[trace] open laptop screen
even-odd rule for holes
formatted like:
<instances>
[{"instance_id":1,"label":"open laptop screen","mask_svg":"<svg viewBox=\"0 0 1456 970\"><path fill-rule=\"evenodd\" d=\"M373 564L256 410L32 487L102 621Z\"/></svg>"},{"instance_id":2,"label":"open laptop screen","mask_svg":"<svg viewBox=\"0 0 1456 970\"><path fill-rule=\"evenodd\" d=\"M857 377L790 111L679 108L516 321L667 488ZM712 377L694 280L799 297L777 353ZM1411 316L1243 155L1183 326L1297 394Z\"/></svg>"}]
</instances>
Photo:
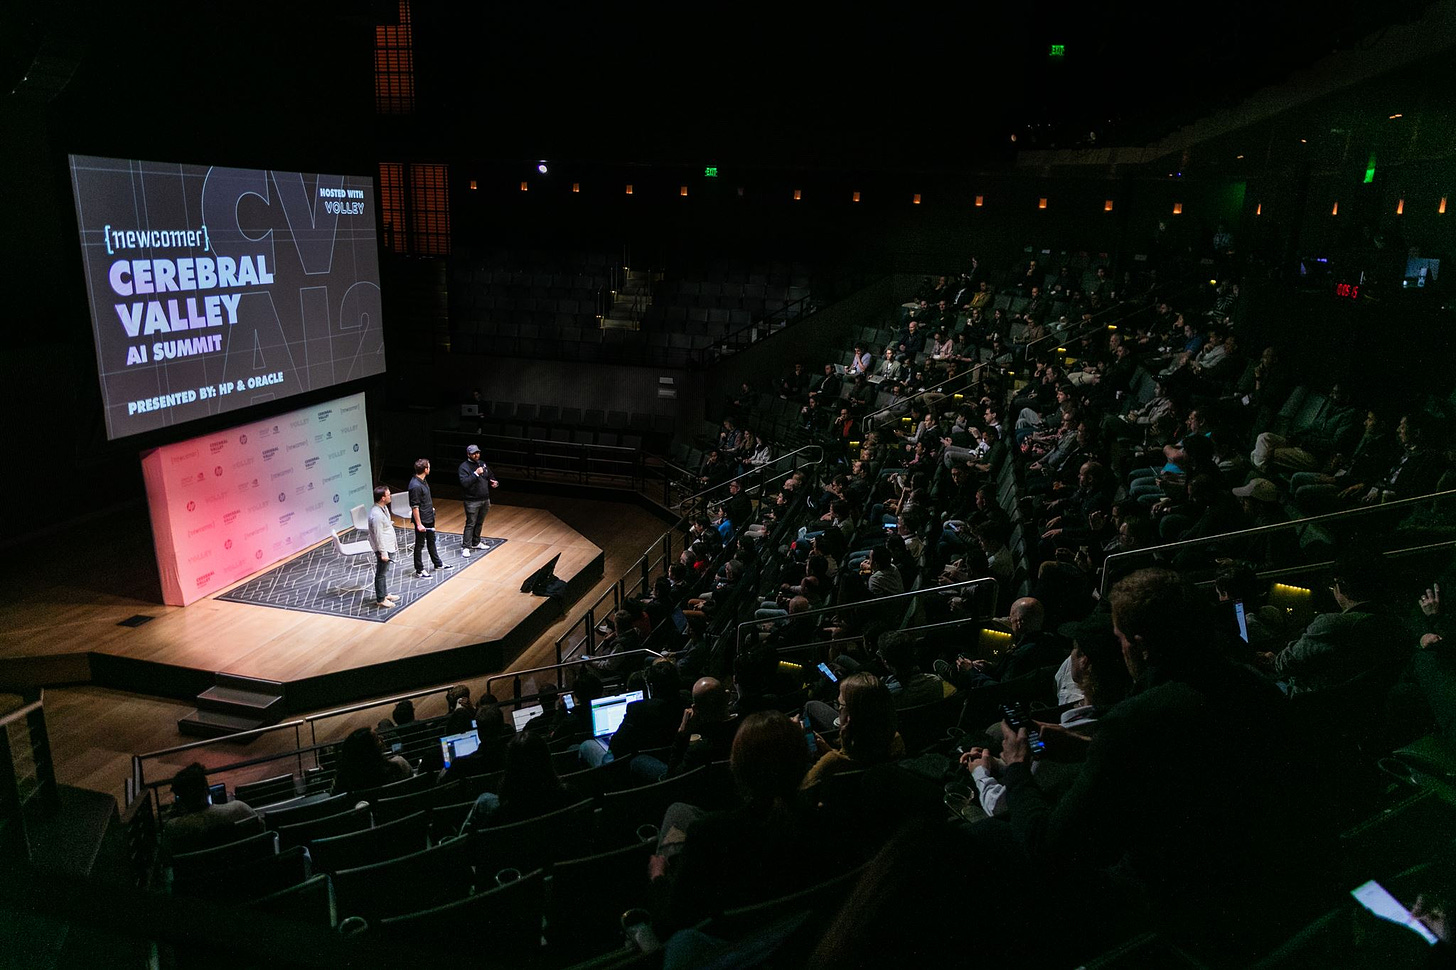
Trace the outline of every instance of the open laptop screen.
<instances>
[{"instance_id":1,"label":"open laptop screen","mask_svg":"<svg viewBox=\"0 0 1456 970\"><path fill-rule=\"evenodd\" d=\"M528 722L534 718L543 714L544 710L543 705L534 705L511 711L515 729L518 732L524 730Z\"/></svg>"},{"instance_id":2,"label":"open laptop screen","mask_svg":"<svg viewBox=\"0 0 1456 970\"><path fill-rule=\"evenodd\" d=\"M627 705L635 701L642 700L644 695L642 691L638 691L591 700L592 733L595 738L608 738L615 733L625 716Z\"/></svg>"},{"instance_id":3,"label":"open laptop screen","mask_svg":"<svg viewBox=\"0 0 1456 970\"><path fill-rule=\"evenodd\" d=\"M478 734L474 731L440 738L444 767L448 768L457 759L470 754L477 750L479 743Z\"/></svg>"}]
</instances>

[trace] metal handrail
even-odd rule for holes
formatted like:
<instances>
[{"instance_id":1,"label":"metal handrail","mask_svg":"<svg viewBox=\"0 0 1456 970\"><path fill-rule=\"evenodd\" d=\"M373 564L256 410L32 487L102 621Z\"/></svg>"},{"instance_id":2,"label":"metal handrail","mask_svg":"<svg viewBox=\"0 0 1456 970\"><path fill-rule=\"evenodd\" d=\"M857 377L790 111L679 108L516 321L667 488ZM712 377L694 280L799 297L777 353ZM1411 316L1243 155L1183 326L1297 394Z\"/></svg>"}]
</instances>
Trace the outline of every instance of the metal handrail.
<instances>
[{"instance_id":1,"label":"metal handrail","mask_svg":"<svg viewBox=\"0 0 1456 970\"><path fill-rule=\"evenodd\" d=\"M931 388L927 388L901 400L884 406L864 416L861 420L863 427L868 428L880 416L889 411L909 407L921 398L933 394L948 394L957 392L948 389L951 384L964 381L967 387L975 383L980 372L994 362L989 360L977 363L970 371L947 378ZM958 390L965 390L964 386Z\"/></svg>"},{"instance_id":2,"label":"metal handrail","mask_svg":"<svg viewBox=\"0 0 1456 970\"><path fill-rule=\"evenodd\" d=\"M811 449L819 451L819 457L811 462L806 462L805 468L823 461L824 451L823 446L818 444L809 444L777 457L764 464L735 476L717 485L689 496L673 506L673 510L680 509L689 502L725 488L733 482L766 472L769 467ZM790 473L797 468L791 469Z\"/></svg>"},{"instance_id":3,"label":"metal handrail","mask_svg":"<svg viewBox=\"0 0 1456 970\"><path fill-rule=\"evenodd\" d=\"M1307 525L1339 519L1351 519L1386 511L1399 507L1406 507L1450 496L1456 496L1456 490L1446 490L1399 500L1327 513L1210 536L1184 540L1144 548L1112 553L1104 559L1100 591L1102 596L1106 596L1108 589L1109 566L1116 560L1122 560L1136 556L1147 556L1172 550L1177 550L1250 536L1293 529Z\"/></svg>"},{"instance_id":4,"label":"metal handrail","mask_svg":"<svg viewBox=\"0 0 1456 970\"><path fill-rule=\"evenodd\" d=\"M1257 571L1254 576L1259 579L1275 579L1312 571L1324 570L1334 566L1336 560L1323 561L1273 569ZM1382 558L1391 558L1417 554L1442 549L1456 549L1456 539L1380 552ZM1216 579L1207 579L1193 583L1196 587L1203 588L1214 585Z\"/></svg>"},{"instance_id":5,"label":"metal handrail","mask_svg":"<svg viewBox=\"0 0 1456 970\"><path fill-rule=\"evenodd\" d=\"M732 330L726 330L721 337L705 347L690 351L701 362L706 362L710 355L721 356L721 349L737 342L732 339L746 332L755 331L766 323L770 324L781 316L786 327L805 318L806 314L799 312L789 315L790 308L802 309L812 305L813 290L802 297L786 304L772 314L768 314L756 320ZM749 340L750 347L757 340Z\"/></svg>"},{"instance_id":6,"label":"metal handrail","mask_svg":"<svg viewBox=\"0 0 1456 970\"><path fill-rule=\"evenodd\" d=\"M43 700L37 700L8 713L0 718L0 728L6 727L10 724L30 714L43 708Z\"/></svg>"},{"instance_id":7,"label":"metal handrail","mask_svg":"<svg viewBox=\"0 0 1456 970\"><path fill-rule=\"evenodd\" d=\"M929 587L855 602L817 608L787 615L786 619L790 620L833 613L846 612L867 607L879 607L885 604L904 600L932 593L941 593L949 590L973 587L989 584L999 593L999 581L994 577L987 576L934 587ZM746 628L760 626L766 623L774 623L781 618L771 619L752 619L738 623L735 635L735 652L741 648L743 632Z\"/></svg>"},{"instance_id":8,"label":"metal handrail","mask_svg":"<svg viewBox=\"0 0 1456 970\"><path fill-rule=\"evenodd\" d=\"M555 651L558 663L566 659L562 646L575 634L578 626L585 624L583 640L587 642L589 651L595 644L595 628L597 624L597 611L610 596L616 595L618 604L627 597L625 583L629 576L646 587L652 566L659 561L670 561L672 554L673 538L686 521L685 513L672 528L666 531L614 582L605 589L583 615L558 637L555 643ZM819 457L812 462L808 462L802 467L807 468L822 463L824 459L823 446L810 444L795 450L736 478L765 474L770 465L813 448L820 451ZM793 467L771 479L765 478L760 484L760 497L764 494L769 484L787 477L799 468L795 462ZM684 500L686 502L715 490L711 489ZM660 546L663 553L657 561L652 559ZM683 502L672 509L681 509Z\"/></svg>"},{"instance_id":9,"label":"metal handrail","mask_svg":"<svg viewBox=\"0 0 1456 970\"><path fill-rule=\"evenodd\" d=\"M622 658L641 655L649 655L658 659L665 659L663 654L648 648L637 648L637 649L611 654L606 657L591 657L577 658L548 665L493 675L486 680L486 693L493 693L491 686L498 681L509 679L517 680L511 702L518 703L522 699L519 694L519 680L522 676L550 671L563 670L569 667L604 661L609 658Z\"/></svg>"},{"instance_id":10,"label":"metal handrail","mask_svg":"<svg viewBox=\"0 0 1456 970\"><path fill-rule=\"evenodd\" d=\"M403 701L426 697L443 691L447 695L461 685L452 684L445 686L439 686L359 703L307 716L301 719L308 724L312 744L317 744L316 723L325 719L348 715L378 707L395 705Z\"/></svg>"}]
</instances>

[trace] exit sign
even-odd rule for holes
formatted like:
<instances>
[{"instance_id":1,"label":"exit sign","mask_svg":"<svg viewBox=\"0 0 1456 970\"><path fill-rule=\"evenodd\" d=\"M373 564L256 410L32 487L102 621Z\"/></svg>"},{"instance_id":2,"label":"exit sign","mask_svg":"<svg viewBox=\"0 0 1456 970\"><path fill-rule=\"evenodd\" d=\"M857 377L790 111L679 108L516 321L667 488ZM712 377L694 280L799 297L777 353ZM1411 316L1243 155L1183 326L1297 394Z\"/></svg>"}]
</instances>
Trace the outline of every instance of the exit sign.
<instances>
[{"instance_id":1,"label":"exit sign","mask_svg":"<svg viewBox=\"0 0 1456 970\"><path fill-rule=\"evenodd\" d=\"M1051 44L1049 47L1049 58L1063 58L1065 55L1065 44Z\"/></svg>"},{"instance_id":2,"label":"exit sign","mask_svg":"<svg viewBox=\"0 0 1456 970\"><path fill-rule=\"evenodd\" d=\"M718 167L714 166L705 166L704 172L704 176L710 178L714 178L718 177Z\"/></svg>"}]
</instances>

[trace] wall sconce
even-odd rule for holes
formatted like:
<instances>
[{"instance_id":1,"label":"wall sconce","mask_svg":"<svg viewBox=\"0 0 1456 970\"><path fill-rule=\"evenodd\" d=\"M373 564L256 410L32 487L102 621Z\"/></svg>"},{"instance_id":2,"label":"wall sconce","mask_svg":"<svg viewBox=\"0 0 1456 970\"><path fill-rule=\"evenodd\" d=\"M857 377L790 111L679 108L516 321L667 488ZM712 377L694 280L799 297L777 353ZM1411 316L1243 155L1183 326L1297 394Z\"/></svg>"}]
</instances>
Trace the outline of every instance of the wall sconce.
<instances>
[{"instance_id":1,"label":"wall sconce","mask_svg":"<svg viewBox=\"0 0 1456 970\"><path fill-rule=\"evenodd\" d=\"M982 207L984 203L984 197L981 195L976 195L974 201L974 205L977 207Z\"/></svg>"},{"instance_id":2,"label":"wall sconce","mask_svg":"<svg viewBox=\"0 0 1456 970\"><path fill-rule=\"evenodd\" d=\"M476 180L473 179L469 181L469 190L473 191L477 190L478 186Z\"/></svg>"},{"instance_id":3,"label":"wall sconce","mask_svg":"<svg viewBox=\"0 0 1456 970\"><path fill-rule=\"evenodd\" d=\"M1039 198L1038 205L1038 210L1045 210L1048 206L1048 202L1047 198L1043 197Z\"/></svg>"},{"instance_id":4,"label":"wall sconce","mask_svg":"<svg viewBox=\"0 0 1456 970\"><path fill-rule=\"evenodd\" d=\"M801 200L802 196L801 190L795 189L793 192L793 200L797 201Z\"/></svg>"},{"instance_id":5,"label":"wall sconce","mask_svg":"<svg viewBox=\"0 0 1456 970\"><path fill-rule=\"evenodd\" d=\"M861 193L858 191L854 191L852 194L852 201L857 203L861 201Z\"/></svg>"},{"instance_id":6,"label":"wall sconce","mask_svg":"<svg viewBox=\"0 0 1456 970\"><path fill-rule=\"evenodd\" d=\"M1104 203L1103 212L1112 212L1114 207L1114 201L1111 199L1107 199Z\"/></svg>"},{"instance_id":7,"label":"wall sconce","mask_svg":"<svg viewBox=\"0 0 1456 970\"><path fill-rule=\"evenodd\" d=\"M917 205L921 203L921 196L918 192L912 195L912 203Z\"/></svg>"},{"instance_id":8,"label":"wall sconce","mask_svg":"<svg viewBox=\"0 0 1456 970\"><path fill-rule=\"evenodd\" d=\"M634 195L634 188L633 184L625 184L625 195Z\"/></svg>"},{"instance_id":9,"label":"wall sconce","mask_svg":"<svg viewBox=\"0 0 1456 970\"><path fill-rule=\"evenodd\" d=\"M1396 215L1403 215L1403 198L1398 200L1395 212Z\"/></svg>"},{"instance_id":10,"label":"wall sconce","mask_svg":"<svg viewBox=\"0 0 1456 970\"><path fill-rule=\"evenodd\" d=\"M685 184L680 187L680 196L685 198L688 194L688 188Z\"/></svg>"},{"instance_id":11,"label":"wall sconce","mask_svg":"<svg viewBox=\"0 0 1456 970\"><path fill-rule=\"evenodd\" d=\"M528 184L525 180L520 183L520 191L524 192L528 191Z\"/></svg>"},{"instance_id":12,"label":"wall sconce","mask_svg":"<svg viewBox=\"0 0 1456 970\"><path fill-rule=\"evenodd\" d=\"M1182 202L1174 202L1172 212L1175 215L1181 215L1183 210Z\"/></svg>"},{"instance_id":13,"label":"wall sconce","mask_svg":"<svg viewBox=\"0 0 1456 970\"><path fill-rule=\"evenodd\" d=\"M1332 204L1331 215L1334 216L1338 216L1338 201L1336 201Z\"/></svg>"}]
</instances>

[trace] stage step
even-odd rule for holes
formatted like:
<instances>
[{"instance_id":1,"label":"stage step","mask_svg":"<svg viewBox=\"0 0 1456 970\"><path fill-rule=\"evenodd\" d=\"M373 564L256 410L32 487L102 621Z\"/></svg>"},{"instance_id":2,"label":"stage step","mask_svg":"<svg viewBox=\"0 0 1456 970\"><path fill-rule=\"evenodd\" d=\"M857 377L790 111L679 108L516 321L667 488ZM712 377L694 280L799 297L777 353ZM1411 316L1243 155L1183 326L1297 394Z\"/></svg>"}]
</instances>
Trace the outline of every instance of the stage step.
<instances>
[{"instance_id":1,"label":"stage step","mask_svg":"<svg viewBox=\"0 0 1456 970\"><path fill-rule=\"evenodd\" d=\"M269 724L281 719L283 696L233 688L218 685L197 695L197 702L200 709L216 712L263 719Z\"/></svg>"},{"instance_id":2,"label":"stage step","mask_svg":"<svg viewBox=\"0 0 1456 970\"><path fill-rule=\"evenodd\" d=\"M250 717L199 709L177 721L179 733L188 736L210 738L222 737L266 726L277 721L277 717L267 718Z\"/></svg>"},{"instance_id":3,"label":"stage step","mask_svg":"<svg viewBox=\"0 0 1456 970\"><path fill-rule=\"evenodd\" d=\"M178 721L179 731L185 735L208 737L221 737L270 725L282 720L285 712L284 685L278 682L219 672L215 676L215 684L195 697L198 710Z\"/></svg>"}]
</instances>

